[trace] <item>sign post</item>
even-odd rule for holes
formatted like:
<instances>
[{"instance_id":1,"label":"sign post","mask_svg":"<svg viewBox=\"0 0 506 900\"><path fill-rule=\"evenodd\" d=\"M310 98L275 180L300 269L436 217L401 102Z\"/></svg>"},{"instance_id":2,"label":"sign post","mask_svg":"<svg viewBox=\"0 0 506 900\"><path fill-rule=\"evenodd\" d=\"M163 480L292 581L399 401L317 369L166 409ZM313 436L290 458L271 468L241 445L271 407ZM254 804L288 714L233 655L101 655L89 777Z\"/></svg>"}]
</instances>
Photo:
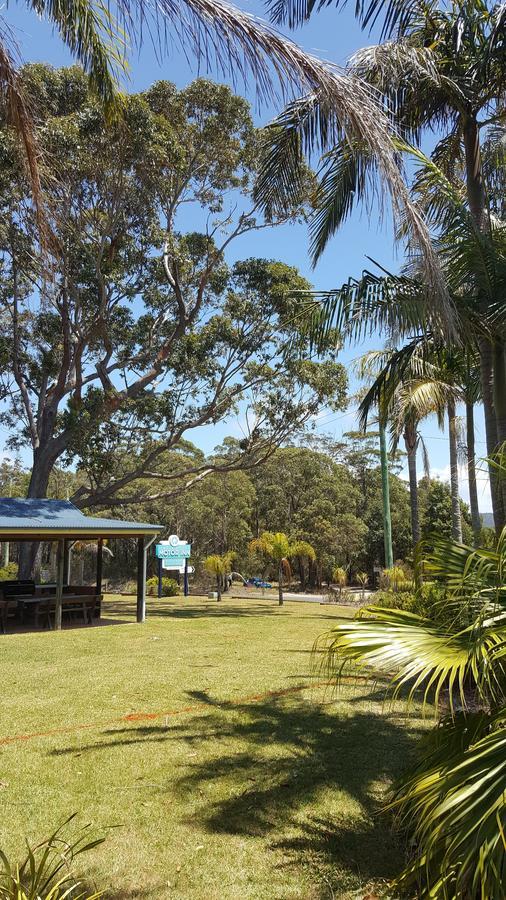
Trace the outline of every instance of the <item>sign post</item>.
<instances>
[{"instance_id":1,"label":"sign post","mask_svg":"<svg viewBox=\"0 0 506 900\"><path fill-rule=\"evenodd\" d=\"M189 595L188 575L190 571L193 571L188 564L191 554L191 544L180 540L177 535L171 535L167 540L159 542L155 547L155 551L159 566L158 583L158 588L159 596L161 596L162 586L162 569L168 570L177 571L179 580L179 576L183 573L184 597Z\"/></svg>"}]
</instances>

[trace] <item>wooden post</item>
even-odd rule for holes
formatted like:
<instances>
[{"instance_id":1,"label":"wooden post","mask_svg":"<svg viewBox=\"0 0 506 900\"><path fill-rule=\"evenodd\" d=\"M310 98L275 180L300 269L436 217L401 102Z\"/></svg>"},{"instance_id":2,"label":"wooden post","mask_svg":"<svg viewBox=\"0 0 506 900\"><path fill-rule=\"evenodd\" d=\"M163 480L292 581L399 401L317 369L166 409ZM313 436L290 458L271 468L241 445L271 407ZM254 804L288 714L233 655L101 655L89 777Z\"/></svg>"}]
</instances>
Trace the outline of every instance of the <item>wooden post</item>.
<instances>
[{"instance_id":1,"label":"wooden post","mask_svg":"<svg viewBox=\"0 0 506 900\"><path fill-rule=\"evenodd\" d=\"M102 591L102 581L103 559L103 539L99 538L97 545L97 554L96 577L96 593L101 595Z\"/></svg>"},{"instance_id":2,"label":"wooden post","mask_svg":"<svg viewBox=\"0 0 506 900\"><path fill-rule=\"evenodd\" d=\"M55 630L61 630L62 624L62 603L64 576L65 546L65 541L62 540L58 542L57 555L57 577L56 592L55 615Z\"/></svg>"},{"instance_id":3,"label":"wooden post","mask_svg":"<svg viewBox=\"0 0 506 900\"><path fill-rule=\"evenodd\" d=\"M70 542L66 540L63 542L64 546L63 553L63 584L68 586L70 577L70 555L71 553Z\"/></svg>"},{"instance_id":4,"label":"wooden post","mask_svg":"<svg viewBox=\"0 0 506 900\"><path fill-rule=\"evenodd\" d=\"M146 611L146 576L147 562L146 558L147 552L145 547L144 536L138 539L137 564L137 622L141 623L145 621Z\"/></svg>"},{"instance_id":5,"label":"wooden post","mask_svg":"<svg viewBox=\"0 0 506 900\"><path fill-rule=\"evenodd\" d=\"M158 557L158 598L161 599L162 595L162 582L163 574L162 559Z\"/></svg>"}]
</instances>

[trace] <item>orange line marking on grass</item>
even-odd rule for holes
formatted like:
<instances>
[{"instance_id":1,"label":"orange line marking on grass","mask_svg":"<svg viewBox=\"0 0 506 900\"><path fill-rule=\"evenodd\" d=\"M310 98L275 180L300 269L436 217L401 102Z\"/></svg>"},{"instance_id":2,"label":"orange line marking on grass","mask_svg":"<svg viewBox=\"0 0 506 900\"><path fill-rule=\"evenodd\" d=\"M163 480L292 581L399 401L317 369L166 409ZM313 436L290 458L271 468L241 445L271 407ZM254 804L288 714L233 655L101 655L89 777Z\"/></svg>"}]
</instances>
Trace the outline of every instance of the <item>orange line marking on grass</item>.
<instances>
[{"instance_id":1,"label":"orange line marking on grass","mask_svg":"<svg viewBox=\"0 0 506 900\"><path fill-rule=\"evenodd\" d=\"M162 718L173 717L200 711L209 705L202 701L193 705L170 710L150 712L137 712L101 722L83 723L23 734L0 737L0 746L47 737L87 730L98 729L122 723L133 723L141 721L150 721ZM332 681L323 681L319 682L306 683L282 689L219 702L212 705L221 706L236 706L241 704L258 702L270 698L274 698L299 692L312 687L320 687L332 685ZM341 681L357 681L368 680L366 676L357 676L341 679Z\"/></svg>"}]
</instances>

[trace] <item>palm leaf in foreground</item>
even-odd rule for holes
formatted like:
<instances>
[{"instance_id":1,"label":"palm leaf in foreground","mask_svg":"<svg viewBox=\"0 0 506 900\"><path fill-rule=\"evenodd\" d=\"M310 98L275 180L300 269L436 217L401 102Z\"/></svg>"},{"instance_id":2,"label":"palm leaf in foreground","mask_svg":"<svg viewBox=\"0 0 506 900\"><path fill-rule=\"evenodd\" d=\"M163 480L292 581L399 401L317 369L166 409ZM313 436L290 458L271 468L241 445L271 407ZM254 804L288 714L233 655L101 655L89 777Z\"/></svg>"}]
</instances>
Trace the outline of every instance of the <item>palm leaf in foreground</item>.
<instances>
[{"instance_id":1,"label":"palm leaf in foreground","mask_svg":"<svg viewBox=\"0 0 506 900\"><path fill-rule=\"evenodd\" d=\"M428 755L413 776L398 789L393 806L398 808L404 825L411 827L416 844L424 850L412 860L398 880L398 886L422 885L419 897L450 898L503 898L506 873L506 810L504 800L506 793L506 718L503 711L497 715L481 713L463 713L442 722L428 746L424 741L422 748Z\"/></svg>"},{"instance_id":2,"label":"palm leaf in foreground","mask_svg":"<svg viewBox=\"0 0 506 900\"><path fill-rule=\"evenodd\" d=\"M402 692L411 700L421 693L425 705L433 703L439 722L421 748L420 761L396 789L392 805L402 824L411 830L415 852L397 881L397 887L424 900L482 900L486 898L503 898L506 873L506 662L506 600L504 569L506 562L506 528L493 551L472 548L436 537L431 539L433 548L423 561L425 572L445 583L448 594L446 613L455 611L454 622L449 615L425 618L397 609L367 608L354 621L342 623L321 638L314 649L324 652L325 673L338 677L346 664L365 666L372 675L379 673L388 675L394 698Z\"/></svg>"}]
</instances>

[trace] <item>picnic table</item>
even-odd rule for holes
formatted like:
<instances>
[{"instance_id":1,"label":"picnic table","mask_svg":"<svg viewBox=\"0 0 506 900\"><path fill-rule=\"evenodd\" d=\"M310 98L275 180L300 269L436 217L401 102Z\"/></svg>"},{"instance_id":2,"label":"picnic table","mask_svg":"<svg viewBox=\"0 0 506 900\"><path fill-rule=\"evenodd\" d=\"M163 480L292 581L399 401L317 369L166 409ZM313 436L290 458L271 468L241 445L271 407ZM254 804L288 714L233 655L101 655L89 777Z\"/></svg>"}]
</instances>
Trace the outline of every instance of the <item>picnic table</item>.
<instances>
[{"instance_id":1,"label":"picnic table","mask_svg":"<svg viewBox=\"0 0 506 900\"><path fill-rule=\"evenodd\" d=\"M56 593L54 585L42 585L27 593L15 593L11 596L6 590L0 602L0 626L2 633L6 631L7 620L10 616L15 619L18 625L22 626L30 622L35 628L44 627L52 628L56 607ZM84 624L91 625L95 617L100 617L102 594L97 594L95 589L87 586L65 586L62 598L62 616L69 618L82 618Z\"/></svg>"}]
</instances>

